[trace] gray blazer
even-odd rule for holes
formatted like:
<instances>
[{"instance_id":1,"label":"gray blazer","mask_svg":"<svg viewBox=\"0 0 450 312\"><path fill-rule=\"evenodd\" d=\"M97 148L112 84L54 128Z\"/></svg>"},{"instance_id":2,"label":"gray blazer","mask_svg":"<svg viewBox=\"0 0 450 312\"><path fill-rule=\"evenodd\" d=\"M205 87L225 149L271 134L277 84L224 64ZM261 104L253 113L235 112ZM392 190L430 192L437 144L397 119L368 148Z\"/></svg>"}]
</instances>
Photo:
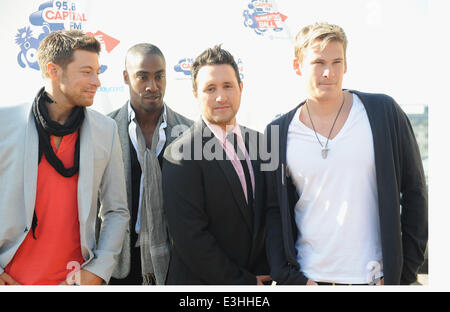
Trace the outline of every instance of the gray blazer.
<instances>
[{"instance_id":1,"label":"gray blazer","mask_svg":"<svg viewBox=\"0 0 450 312\"><path fill-rule=\"evenodd\" d=\"M81 250L85 261L82 268L97 275L108 283L116 263L121 249L129 219L129 213L127 207L122 157L117 131L117 127L113 120L87 108L83 123L80 129L80 162L78 184L78 202ZM38 167L38 134L29 103L13 107L0 108L0 275L11 260L31 228L35 204ZM103 220L99 239L96 244L95 230L97 214ZM102 202L102 209L97 211L97 201Z\"/></svg>"},{"instance_id":2,"label":"gray blazer","mask_svg":"<svg viewBox=\"0 0 450 312\"><path fill-rule=\"evenodd\" d=\"M130 210L132 206L131 164L130 148L134 148L130 144L129 134L128 109L128 102L120 108L107 115L114 119L117 124L119 137L122 150L122 155L124 166L126 186L128 206ZM183 127L177 128L180 125L184 125L184 130L186 130L192 125L193 121L175 112L166 105L167 121L167 127L165 128L166 138L166 142L165 146L167 146L182 133L178 130L183 130ZM119 279L124 278L129 275L130 269L130 226L128 226L123 246L123 249L120 255L118 264L112 276ZM164 154L164 150L160 153Z\"/></svg>"}]
</instances>

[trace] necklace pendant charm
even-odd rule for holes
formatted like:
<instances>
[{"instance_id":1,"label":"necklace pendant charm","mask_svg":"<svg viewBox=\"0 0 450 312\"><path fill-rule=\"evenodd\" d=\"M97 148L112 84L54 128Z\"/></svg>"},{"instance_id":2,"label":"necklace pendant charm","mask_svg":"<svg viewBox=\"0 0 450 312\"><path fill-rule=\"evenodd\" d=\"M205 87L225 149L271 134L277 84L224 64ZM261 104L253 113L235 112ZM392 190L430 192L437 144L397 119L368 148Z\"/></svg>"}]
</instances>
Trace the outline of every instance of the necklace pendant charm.
<instances>
[{"instance_id":1,"label":"necklace pendant charm","mask_svg":"<svg viewBox=\"0 0 450 312\"><path fill-rule=\"evenodd\" d=\"M326 148L323 148L321 152L323 160L324 159L326 159L328 154L329 149L325 147Z\"/></svg>"}]
</instances>

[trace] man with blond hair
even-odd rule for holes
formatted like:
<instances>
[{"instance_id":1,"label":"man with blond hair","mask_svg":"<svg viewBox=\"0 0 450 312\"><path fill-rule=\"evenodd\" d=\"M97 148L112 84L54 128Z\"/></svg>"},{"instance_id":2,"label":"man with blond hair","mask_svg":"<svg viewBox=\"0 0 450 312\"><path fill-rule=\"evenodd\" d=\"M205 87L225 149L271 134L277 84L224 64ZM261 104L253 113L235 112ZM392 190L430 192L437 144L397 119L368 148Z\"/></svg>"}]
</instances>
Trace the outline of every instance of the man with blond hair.
<instances>
[{"instance_id":1,"label":"man with blond hair","mask_svg":"<svg viewBox=\"0 0 450 312\"><path fill-rule=\"evenodd\" d=\"M294 109L272 122L266 129L266 137L270 138L275 129L279 130L279 150L280 164L274 172L267 172L268 185L267 218L267 244L271 275L278 284L335 285L410 284L416 281L418 269L423 262L428 236L427 213L427 188L418 147L410 124L406 115L392 98L383 94L372 94L342 89L343 77L347 70L346 50L347 39L342 27L325 23L317 23L301 29L296 38L294 69L304 80L307 98ZM267 141L267 147L271 151L271 142Z\"/></svg>"},{"instance_id":2,"label":"man with blond hair","mask_svg":"<svg viewBox=\"0 0 450 312\"><path fill-rule=\"evenodd\" d=\"M38 60L46 85L39 90L31 106L27 104L0 109L0 132L2 137L0 152L0 285L64 285L68 284L99 285L109 281L121 250L129 218L120 145L115 121L87 108L92 105L96 91L100 84L98 77L100 70L98 58L101 46L95 38L78 31L57 31L44 38L38 50ZM97 213L102 220L99 237L96 242L95 228ZM98 200L102 205L101 211L97 211Z\"/></svg>"}]
</instances>

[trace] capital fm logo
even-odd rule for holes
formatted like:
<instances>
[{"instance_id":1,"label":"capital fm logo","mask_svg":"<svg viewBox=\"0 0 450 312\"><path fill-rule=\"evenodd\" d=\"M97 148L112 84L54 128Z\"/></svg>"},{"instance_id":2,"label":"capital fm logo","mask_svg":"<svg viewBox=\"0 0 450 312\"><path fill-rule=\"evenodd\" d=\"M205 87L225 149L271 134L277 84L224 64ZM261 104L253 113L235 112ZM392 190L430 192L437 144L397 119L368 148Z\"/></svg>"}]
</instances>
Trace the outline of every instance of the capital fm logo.
<instances>
[{"instance_id":1,"label":"capital fm logo","mask_svg":"<svg viewBox=\"0 0 450 312\"><path fill-rule=\"evenodd\" d=\"M174 71L179 74L178 75L177 79L180 80L187 80L191 79L191 69L195 59L187 57L189 58L184 58L179 61L174 67ZM238 67L240 79L243 80L244 78L244 73L243 62L241 58L237 58L236 63Z\"/></svg>"},{"instance_id":2,"label":"capital fm logo","mask_svg":"<svg viewBox=\"0 0 450 312\"><path fill-rule=\"evenodd\" d=\"M285 26L284 26L287 16L277 11L274 7L273 3L268 0L252 0L248 5L248 9L243 10L244 26L248 28L253 30L256 34L262 36L269 33L278 33L283 31Z\"/></svg>"},{"instance_id":3,"label":"capital fm logo","mask_svg":"<svg viewBox=\"0 0 450 312\"><path fill-rule=\"evenodd\" d=\"M184 58L180 60L174 67L175 72L180 73L182 74L181 78L186 78L186 79L190 78L190 71L193 64L194 60L193 58Z\"/></svg>"},{"instance_id":4,"label":"capital fm logo","mask_svg":"<svg viewBox=\"0 0 450 312\"><path fill-rule=\"evenodd\" d=\"M103 32L98 30L94 33L85 30L85 24L88 20L88 16L85 11L80 10L76 1L57 1L53 0L42 3L37 10L29 15L29 19L30 25L19 28L15 38L15 42L20 50L17 56L17 62L20 67L33 69L39 71L39 67L37 57L37 52L39 45L44 38L52 32L66 29L81 30L90 35L95 36L107 53L111 53L120 42L119 40L112 37ZM108 66L103 64L100 70L102 73L106 71Z\"/></svg>"}]
</instances>

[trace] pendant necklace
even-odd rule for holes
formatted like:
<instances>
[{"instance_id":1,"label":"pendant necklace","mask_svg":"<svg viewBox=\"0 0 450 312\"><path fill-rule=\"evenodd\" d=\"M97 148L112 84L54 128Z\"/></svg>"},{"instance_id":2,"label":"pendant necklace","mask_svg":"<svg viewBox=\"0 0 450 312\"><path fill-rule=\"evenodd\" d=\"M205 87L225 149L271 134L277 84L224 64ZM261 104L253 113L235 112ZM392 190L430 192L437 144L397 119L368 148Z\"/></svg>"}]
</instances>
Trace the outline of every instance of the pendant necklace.
<instances>
[{"instance_id":1,"label":"pendant necklace","mask_svg":"<svg viewBox=\"0 0 450 312\"><path fill-rule=\"evenodd\" d=\"M308 105L308 100L306 100L306 103L305 103L310 121L314 131L316 137L318 141L322 148L321 152L323 160L324 159L326 159L328 154L329 149L328 146L329 139L331 135L332 131L339 116L344 104L345 100L345 95L343 95L343 101L339 110L334 121L326 141L325 146L323 145L318 136L309 111Z\"/></svg>"}]
</instances>

